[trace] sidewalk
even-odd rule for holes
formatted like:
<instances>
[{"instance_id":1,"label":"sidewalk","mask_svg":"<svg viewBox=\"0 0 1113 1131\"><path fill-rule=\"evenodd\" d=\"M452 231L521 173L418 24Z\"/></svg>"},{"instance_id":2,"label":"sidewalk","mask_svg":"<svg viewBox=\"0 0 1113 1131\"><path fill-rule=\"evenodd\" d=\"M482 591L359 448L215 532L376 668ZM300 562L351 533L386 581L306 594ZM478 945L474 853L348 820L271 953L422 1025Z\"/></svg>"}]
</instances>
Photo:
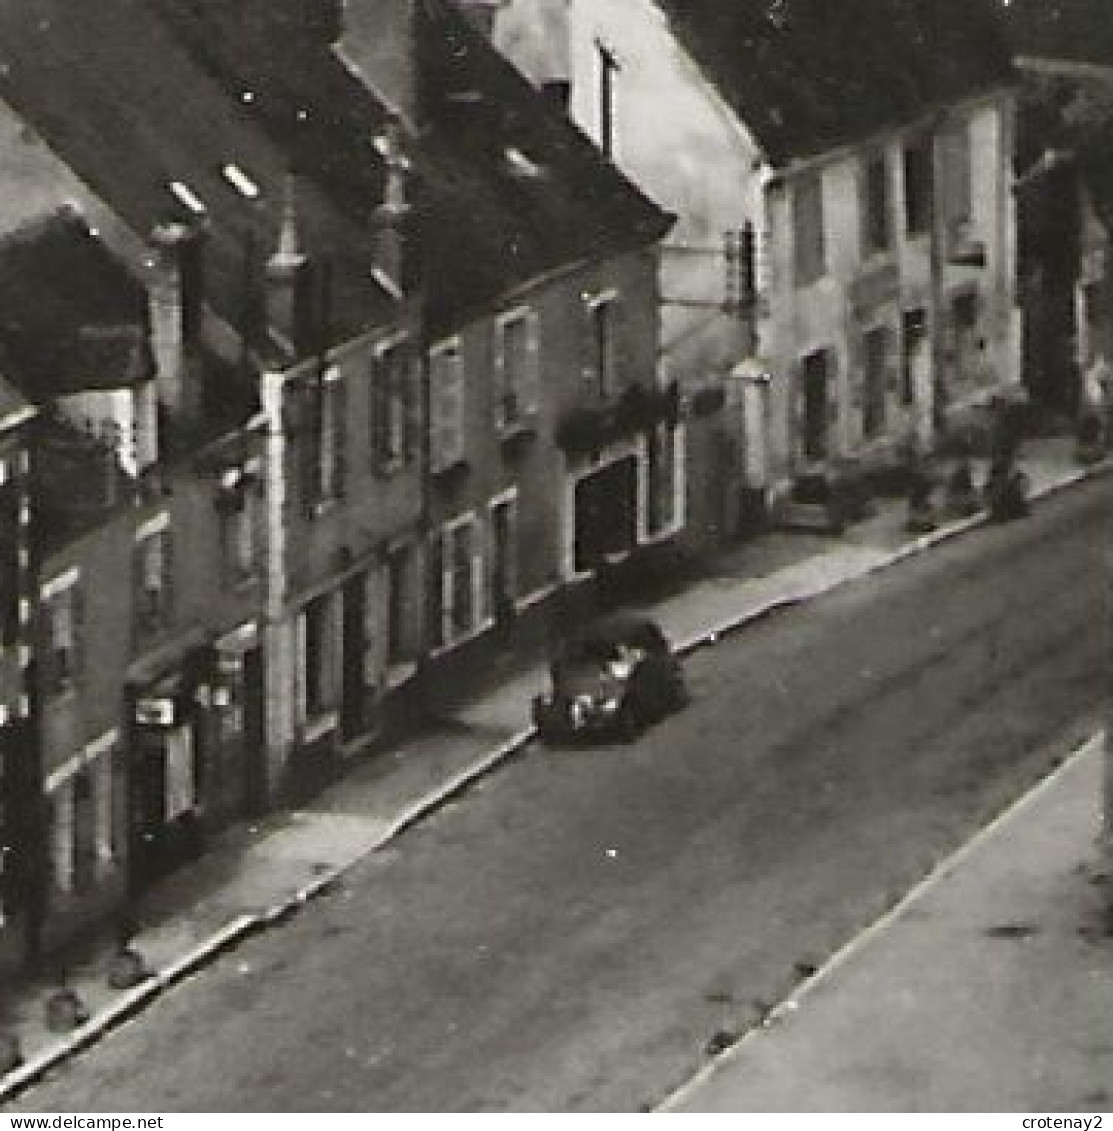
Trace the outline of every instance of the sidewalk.
<instances>
[{"instance_id":1,"label":"sidewalk","mask_svg":"<svg viewBox=\"0 0 1113 1131\"><path fill-rule=\"evenodd\" d=\"M35 1079L49 1067L94 1040L226 948L292 912L334 882L346 869L396 836L405 827L524 746L532 736L528 713L532 696L544 686L546 670L540 665L527 669L490 692L459 707L430 730L396 750L353 765L352 772L301 810L273 815L254 826L236 828L217 840L197 863L163 882L142 901L133 945L153 973L141 984L127 991L110 991L105 980L109 951L67 970L67 983L89 1006L90 1020L65 1036L47 1030L43 1005L53 986L29 985L6 1008L2 1027L19 1038L26 1064L0 1080L0 1099ZM663 626L683 651L698 647L777 608L804 601L982 524L984 515L950 522L928 535L913 537L904 533L905 505L882 500L876 515L839 538L773 532L723 556L715 572L653 608ZM1073 463L1073 442L1064 438L1026 441L1021 459L1036 498L1113 467L1113 460L1084 470Z\"/></svg>"},{"instance_id":2,"label":"sidewalk","mask_svg":"<svg viewBox=\"0 0 1113 1131\"><path fill-rule=\"evenodd\" d=\"M1076 1112L1113 1110L1113 941L1102 925L1109 880L1094 871L1095 837L1100 828L1102 743L1099 735L928 877L894 909L837 954L766 1020L659 1109L677 1112Z\"/></svg>"}]
</instances>

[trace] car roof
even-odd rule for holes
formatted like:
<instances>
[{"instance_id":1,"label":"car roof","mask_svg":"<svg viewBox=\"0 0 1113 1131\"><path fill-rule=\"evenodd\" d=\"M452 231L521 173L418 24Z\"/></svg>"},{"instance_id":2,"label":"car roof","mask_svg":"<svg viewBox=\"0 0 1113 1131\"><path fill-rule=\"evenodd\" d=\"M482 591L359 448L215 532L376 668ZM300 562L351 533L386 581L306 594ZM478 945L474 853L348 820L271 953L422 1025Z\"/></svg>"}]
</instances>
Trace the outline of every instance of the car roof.
<instances>
[{"instance_id":1,"label":"car roof","mask_svg":"<svg viewBox=\"0 0 1113 1131\"><path fill-rule=\"evenodd\" d=\"M570 643L574 644L597 643L602 644L643 643L650 639L657 641L664 639L664 634L658 624L651 618L645 615L630 613L618 613L602 617L585 625L574 634Z\"/></svg>"}]
</instances>

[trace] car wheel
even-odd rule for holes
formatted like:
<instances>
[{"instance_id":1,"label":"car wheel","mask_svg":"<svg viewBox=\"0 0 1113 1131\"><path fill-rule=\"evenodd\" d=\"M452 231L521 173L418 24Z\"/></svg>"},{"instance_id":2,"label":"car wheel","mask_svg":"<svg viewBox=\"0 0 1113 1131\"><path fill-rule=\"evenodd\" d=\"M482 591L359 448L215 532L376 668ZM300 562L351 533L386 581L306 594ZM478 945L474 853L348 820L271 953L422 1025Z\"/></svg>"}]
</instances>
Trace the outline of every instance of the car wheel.
<instances>
[{"instance_id":1,"label":"car wheel","mask_svg":"<svg viewBox=\"0 0 1113 1131\"><path fill-rule=\"evenodd\" d=\"M622 742L628 743L638 740L644 729L644 723L641 712L633 698L627 697L623 701L618 713L616 721L616 731L618 739Z\"/></svg>"}]
</instances>

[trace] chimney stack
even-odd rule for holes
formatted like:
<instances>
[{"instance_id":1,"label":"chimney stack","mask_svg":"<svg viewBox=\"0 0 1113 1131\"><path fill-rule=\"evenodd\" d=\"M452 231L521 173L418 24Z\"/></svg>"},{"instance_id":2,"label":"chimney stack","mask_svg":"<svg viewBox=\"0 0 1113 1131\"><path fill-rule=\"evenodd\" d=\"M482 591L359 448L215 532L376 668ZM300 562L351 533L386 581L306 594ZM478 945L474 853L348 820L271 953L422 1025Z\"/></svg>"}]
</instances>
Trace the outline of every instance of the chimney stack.
<instances>
[{"instance_id":1,"label":"chimney stack","mask_svg":"<svg viewBox=\"0 0 1113 1131\"><path fill-rule=\"evenodd\" d=\"M308 255L302 250L299 226L296 176L289 174L285 182L282 217L277 249L268 260L266 267L266 324L288 343L298 358L312 351L315 336L313 295L310 276L311 266Z\"/></svg>"},{"instance_id":2,"label":"chimney stack","mask_svg":"<svg viewBox=\"0 0 1113 1131\"><path fill-rule=\"evenodd\" d=\"M408 198L407 185L410 163L402 148L402 126L396 117L387 122L383 135L376 139L376 148L381 158L385 172L383 198L375 211L376 234L375 245L376 265L400 294L405 290L405 230L411 208Z\"/></svg>"},{"instance_id":3,"label":"chimney stack","mask_svg":"<svg viewBox=\"0 0 1113 1131\"><path fill-rule=\"evenodd\" d=\"M416 0L343 0L342 33L334 49L354 71L363 83L405 121L415 123L420 119L416 72Z\"/></svg>"},{"instance_id":4,"label":"chimney stack","mask_svg":"<svg viewBox=\"0 0 1113 1131\"><path fill-rule=\"evenodd\" d=\"M200 412L201 390L189 375L189 358L200 336L204 296L204 225L170 221L155 226L150 238L153 255L150 261L151 271L148 282L148 304L151 328L151 347L154 356L159 403L173 419L191 420Z\"/></svg>"}]
</instances>

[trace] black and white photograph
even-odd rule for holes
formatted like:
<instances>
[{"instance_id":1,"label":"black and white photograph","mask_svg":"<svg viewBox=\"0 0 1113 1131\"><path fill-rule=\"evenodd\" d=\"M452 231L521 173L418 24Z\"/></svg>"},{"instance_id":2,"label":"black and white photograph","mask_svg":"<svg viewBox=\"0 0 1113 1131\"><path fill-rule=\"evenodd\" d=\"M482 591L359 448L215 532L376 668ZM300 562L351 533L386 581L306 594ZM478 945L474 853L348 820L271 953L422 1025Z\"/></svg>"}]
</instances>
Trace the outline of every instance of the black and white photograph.
<instances>
[{"instance_id":1,"label":"black and white photograph","mask_svg":"<svg viewBox=\"0 0 1113 1131\"><path fill-rule=\"evenodd\" d=\"M0 0L0 1124L17 1128L187 1129L202 1114L686 1114L989 1116L991 1127L1101 1129L1113 1086L1113 0Z\"/></svg>"}]
</instances>

